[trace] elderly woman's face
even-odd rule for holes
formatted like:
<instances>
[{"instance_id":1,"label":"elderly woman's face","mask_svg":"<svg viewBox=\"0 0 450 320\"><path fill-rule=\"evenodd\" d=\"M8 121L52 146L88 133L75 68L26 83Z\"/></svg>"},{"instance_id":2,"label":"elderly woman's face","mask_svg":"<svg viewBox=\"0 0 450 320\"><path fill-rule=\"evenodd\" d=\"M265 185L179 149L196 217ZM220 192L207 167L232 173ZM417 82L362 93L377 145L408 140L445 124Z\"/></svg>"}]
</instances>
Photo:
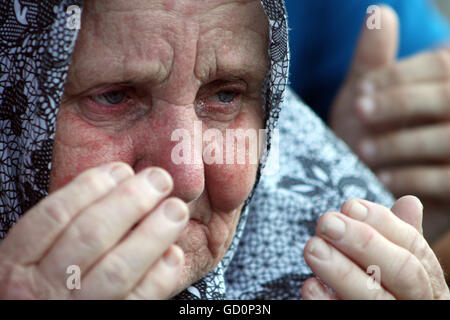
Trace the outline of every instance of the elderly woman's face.
<instances>
[{"instance_id":1,"label":"elderly woman's face","mask_svg":"<svg viewBox=\"0 0 450 320\"><path fill-rule=\"evenodd\" d=\"M226 251L233 236L241 208L254 183L257 167L256 163L235 164L207 163L203 161L180 164L173 160L173 149L179 142L170 138L175 129L182 129L194 136L195 120L202 124L202 130L217 129L225 135L227 129L259 129L263 127L261 87L267 68L268 24L260 1L228 0L97 0L85 2L83 21L66 85L65 96L58 115L50 188L51 192L66 184L85 169L114 161L121 161L129 164L137 172L151 166L162 167L172 175L174 182L173 196L181 198L190 208L191 220L178 242L185 252L186 263L183 281L185 285L200 278L220 261ZM192 148L201 153L206 143L196 144L192 142Z\"/></svg>"}]
</instances>

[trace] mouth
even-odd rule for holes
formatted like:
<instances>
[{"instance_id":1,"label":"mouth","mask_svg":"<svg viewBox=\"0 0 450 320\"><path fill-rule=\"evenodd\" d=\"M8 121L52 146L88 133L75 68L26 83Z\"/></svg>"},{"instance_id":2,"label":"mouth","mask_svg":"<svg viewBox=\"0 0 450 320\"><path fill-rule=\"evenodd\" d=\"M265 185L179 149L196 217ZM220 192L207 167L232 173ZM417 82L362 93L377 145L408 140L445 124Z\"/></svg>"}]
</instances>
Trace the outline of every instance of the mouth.
<instances>
[{"instance_id":1,"label":"mouth","mask_svg":"<svg viewBox=\"0 0 450 320\"><path fill-rule=\"evenodd\" d=\"M210 208L203 208L203 206L199 205L199 201L193 201L195 202L188 203L189 213L190 219L189 224L191 221L196 222L205 225L206 225L210 222L211 218L211 210L207 210Z\"/></svg>"}]
</instances>

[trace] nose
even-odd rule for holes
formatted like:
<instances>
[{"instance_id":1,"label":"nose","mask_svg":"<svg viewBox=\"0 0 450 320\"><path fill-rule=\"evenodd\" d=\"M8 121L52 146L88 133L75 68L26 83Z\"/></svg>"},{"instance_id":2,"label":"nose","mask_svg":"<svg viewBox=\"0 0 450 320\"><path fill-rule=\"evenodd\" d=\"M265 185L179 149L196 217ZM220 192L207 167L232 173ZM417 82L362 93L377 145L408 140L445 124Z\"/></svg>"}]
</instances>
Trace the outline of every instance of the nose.
<instances>
[{"instance_id":1,"label":"nose","mask_svg":"<svg viewBox=\"0 0 450 320\"><path fill-rule=\"evenodd\" d=\"M194 107L189 105L185 106L178 106L167 103L160 103L159 105L155 105L152 114L147 117L139 127L138 132L133 139L137 142L134 143L136 158L134 168L136 172L152 166L163 168L172 176L174 184L174 188L171 195L179 198L188 203L193 201L200 197L204 190L205 186L205 176L203 163L201 159L202 149L202 144L195 140L201 132L201 126L199 131L199 124Z\"/></svg>"}]
</instances>

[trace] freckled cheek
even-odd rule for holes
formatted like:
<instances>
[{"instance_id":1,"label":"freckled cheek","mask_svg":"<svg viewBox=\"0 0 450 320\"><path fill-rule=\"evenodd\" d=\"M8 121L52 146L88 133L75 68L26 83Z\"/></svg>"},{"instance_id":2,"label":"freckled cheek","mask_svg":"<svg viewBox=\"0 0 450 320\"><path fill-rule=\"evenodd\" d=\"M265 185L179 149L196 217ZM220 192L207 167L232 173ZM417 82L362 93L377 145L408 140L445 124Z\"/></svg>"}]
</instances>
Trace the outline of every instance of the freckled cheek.
<instances>
[{"instance_id":1,"label":"freckled cheek","mask_svg":"<svg viewBox=\"0 0 450 320\"><path fill-rule=\"evenodd\" d=\"M236 156L234 164L219 164L205 165L205 181L211 203L214 208L225 212L234 210L243 204L252 189L256 179L256 174L258 167L258 161L254 161L255 157L248 152L251 150L255 151L259 154L260 150L256 147L256 151L247 144L245 151L245 164L240 164ZM255 136L258 137L258 131L262 126L262 116L257 104L250 112L242 113L228 129L248 129L255 130ZM226 155L226 146L229 141L225 138L224 145L223 154ZM260 142L259 139L252 141L258 146ZM240 152L235 148L236 155ZM257 154L256 158L260 158Z\"/></svg>"},{"instance_id":2,"label":"freckled cheek","mask_svg":"<svg viewBox=\"0 0 450 320\"><path fill-rule=\"evenodd\" d=\"M257 165L250 164L242 165L210 165L205 167L206 181L206 185L211 203L215 209L226 212L236 209L246 200L253 186L256 177Z\"/></svg>"},{"instance_id":3,"label":"freckled cheek","mask_svg":"<svg viewBox=\"0 0 450 320\"><path fill-rule=\"evenodd\" d=\"M91 125L81 119L75 115L62 110L58 116L55 140L53 150L52 166L49 191L52 192L60 188L68 183L77 176L87 169L99 166L114 161L120 161L128 163L132 163L133 154L131 150L131 146L126 137L112 136L105 130Z\"/></svg>"}]
</instances>

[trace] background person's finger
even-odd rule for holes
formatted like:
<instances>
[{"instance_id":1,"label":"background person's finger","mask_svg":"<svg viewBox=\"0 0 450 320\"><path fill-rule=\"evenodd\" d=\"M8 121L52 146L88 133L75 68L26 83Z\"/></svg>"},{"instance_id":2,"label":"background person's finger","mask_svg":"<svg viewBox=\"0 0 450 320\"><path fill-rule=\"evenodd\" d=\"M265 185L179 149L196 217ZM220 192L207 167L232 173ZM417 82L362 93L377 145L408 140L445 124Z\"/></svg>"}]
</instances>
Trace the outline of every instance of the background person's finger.
<instances>
[{"instance_id":1,"label":"background person's finger","mask_svg":"<svg viewBox=\"0 0 450 320\"><path fill-rule=\"evenodd\" d=\"M153 167L145 170L123 182L105 197L82 212L59 238L51 249L40 262L37 267L46 277L60 283L60 279L65 277L66 268L70 265L77 265L83 273L109 250L118 243L121 238L140 220L153 209L172 191L173 182L169 174L162 169Z\"/></svg>"},{"instance_id":2,"label":"background person's finger","mask_svg":"<svg viewBox=\"0 0 450 320\"><path fill-rule=\"evenodd\" d=\"M380 28L369 29L366 22L364 23L358 42L349 74L349 78L358 78L369 71L391 64L395 59L398 47L398 17L395 11L391 8L387 6L380 6Z\"/></svg>"},{"instance_id":3,"label":"background person's finger","mask_svg":"<svg viewBox=\"0 0 450 320\"><path fill-rule=\"evenodd\" d=\"M450 165L437 166L420 166L398 167L385 168L378 171L377 174L379 178L391 192L397 195L411 194L419 197L435 199L448 202L450 198Z\"/></svg>"},{"instance_id":4,"label":"background person's finger","mask_svg":"<svg viewBox=\"0 0 450 320\"><path fill-rule=\"evenodd\" d=\"M106 299L123 299L142 277L149 267L157 261L169 247L169 246L175 242L184 228L188 220L189 210L184 202L176 198L172 198L165 201L147 217L124 239L117 246L111 250L94 266L89 271L82 280L83 284L82 290L75 292L77 298L86 299L94 298L100 296Z\"/></svg>"},{"instance_id":5,"label":"background person's finger","mask_svg":"<svg viewBox=\"0 0 450 320\"><path fill-rule=\"evenodd\" d=\"M441 124L409 129L405 129L385 134L369 139L363 140L358 148L358 152L366 162L373 166L389 165L409 163L423 161L448 161L450 158L450 144L448 143L450 136L450 124Z\"/></svg>"},{"instance_id":6,"label":"background person's finger","mask_svg":"<svg viewBox=\"0 0 450 320\"><path fill-rule=\"evenodd\" d=\"M182 249L176 245L172 245L165 253L148 271L140 282L126 297L127 300L150 300L148 299L156 300L169 299L179 290L180 280L184 263L184 255Z\"/></svg>"},{"instance_id":7,"label":"background person's finger","mask_svg":"<svg viewBox=\"0 0 450 320\"><path fill-rule=\"evenodd\" d=\"M337 297L328 290L320 281L315 278L310 278L305 281L305 282L302 287L302 299L307 300L337 300Z\"/></svg>"},{"instance_id":8,"label":"background person's finger","mask_svg":"<svg viewBox=\"0 0 450 320\"><path fill-rule=\"evenodd\" d=\"M401 198L396 201L392 207L391 210L396 216L405 222L412 226L421 234L423 234L422 224L423 218L423 206L421 202L417 197L408 195Z\"/></svg>"},{"instance_id":9,"label":"background person's finger","mask_svg":"<svg viewBox=\"0 0 450 320\"><path fill-rule=\"evenodd\" d=\"M397 63L383 68L377 69L368 74L364 81L365 83L365 87L371 87L375 90L401 85L422 82L448 81L450 78L450 51L447 47L436 51L430 51L402 60ZM360 88L364 91L364 85Z\"/></svg>"},{"instance_id":10,"label":"background person's finger","mask_svg":"<svg viewBox=\"0 0 450 320\"><path fill-rule=\"evenodd\" d=\"M389 87L371 94L360 96L356 101L357 113L364 122L372 126L382 123L385 123L393 125L398 124L403 125L407 124L433 120L437 120L444 121L450 119L450 82L432 82Z\"/></svg>"},{"instance_id":11,"label":"background person's finger","mask_svg":"<svg viewBox=\"0 0 450 320\"><path fill-rule=\"evenodd\" d=\"M86 170L67 185L51 194L42 200L25 215L11 230L5 240L1 242L3 252L9 257L22 264L31 264L40 260L45 253L51 246L60 234L81 211L93 203L106 195L117 186L120 182L134 174L133 170L127 165L123 163L112 163L98 167Z\"/></svg>"}]
</instances>

